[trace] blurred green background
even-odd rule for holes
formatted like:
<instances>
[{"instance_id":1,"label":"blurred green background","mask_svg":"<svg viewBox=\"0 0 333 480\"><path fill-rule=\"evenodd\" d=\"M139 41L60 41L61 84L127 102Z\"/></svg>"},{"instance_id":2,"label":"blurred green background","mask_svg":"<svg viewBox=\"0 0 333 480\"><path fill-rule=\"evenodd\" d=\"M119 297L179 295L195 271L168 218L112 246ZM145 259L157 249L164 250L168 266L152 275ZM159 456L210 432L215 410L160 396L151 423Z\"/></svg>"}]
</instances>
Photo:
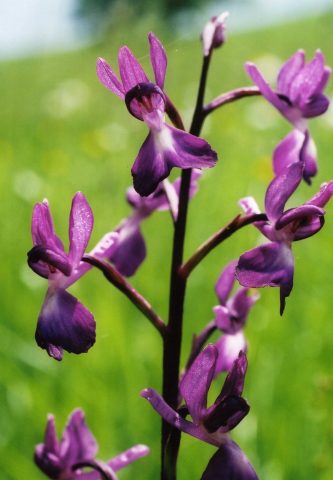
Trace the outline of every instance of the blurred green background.
<instances>
[{"instance_id":1,"label":"blurred green background","mask_svg":"<svg viewBox=\"0 0 333 480\"><path fill-rule=\"evenodd\" d=\"M100 446L99 458L107 459L136 443L145 443L151 447L151 455L118 474L121 479L137 478L151 480L159 478L159 441L160 419L139 395L140 390L148 386L160 389L161 341L144 317L96 271L91 272L70 290L94 313L97 323L97 342L88 354L78 356L66 354L59 364L36 346L34 339L36 321L47 285L26 266L26 252L31 248L30 221L33 203L48 197L59 237L66 241L70 203L74 193L79 189L87 196L95 216L91 248L105 232L113 229L130 211L124 200L124 192L131 182L130 167L146 134L145 126L128 115L124 105L98 82L95 72L95 58L102 55L115 65L118 47L126 43L150 72L146 33L152 29L166 45L169 61L166 88L189 126L201 63L201 47L198 40L172 34L172 29L153 16L145 16L136 22L123 18L99 43L67 53L53 54L0 63L1 94L0 139L1 242L0 421L1 480L43 479L32 461L34 445L42 440L47 412L56 414L59 434L70 412L79 405L85 410L88 422ZM326 227L315 237L293 245L296 262L295 285L283 317L278 316L278 289L264 289L260 300L251 313L246 330L249 341L249 368L244 394L251 406L251 412L232 435L246 453L262 480L331 480L333 476L333 385L332 266L333 206L327 206ZM253 194L262 208L264 194L272 173L270 157L274 147L290 129L289 125L261 98L251 98L223 108L208 119L203 134L220 156L217 168L205 172L200 182L200 191L192 202L189 215L186 257L205 239L239 212L238 198ZM310 58L318 47L322 49L329 64L333 65L332 35L333 13L229 37L226 46L215 52L208 84L207 101L225 90L249 84L243 69L245 60L256 61L272 80L280 64L298 48L305 48ZM197 332L213 317L211 309L216 303L213 286L225 263L260 242L256 229L248 226L211 254L193 274L189 282L186 303L183 358L185 362L192 333ZM143 224L148 250L148 257L132 282L166 318L172 231L168 213L157 213ZM312 186L301 185L291 202L296 206L305 201L333 176L333 113L331 109L326 115L311 122L311 131L318 149L320 171ZM179 479L199 479L215 448L184 437L180 454ZM223 380L219 377L214 388L215 394ZM332 83L327 90L333 95Z\"/></svg>"}]
</instances>

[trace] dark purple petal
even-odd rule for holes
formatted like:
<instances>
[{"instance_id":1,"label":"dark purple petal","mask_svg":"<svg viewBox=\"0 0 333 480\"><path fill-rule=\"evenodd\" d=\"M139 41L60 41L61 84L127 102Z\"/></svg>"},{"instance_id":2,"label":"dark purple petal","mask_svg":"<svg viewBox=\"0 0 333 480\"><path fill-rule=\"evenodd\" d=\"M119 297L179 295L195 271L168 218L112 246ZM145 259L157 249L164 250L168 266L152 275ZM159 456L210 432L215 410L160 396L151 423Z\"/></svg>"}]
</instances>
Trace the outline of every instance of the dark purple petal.
<instances>
[{"instance_id":1,"label":"dark purple petal","mask_svg":"<svg viewBox=\"0 0 333 480\"><path fill-rule=\"evenodd\" d=\"M241 396L244 388L245 376L247 369L248 364L246 354L242 351L238 353L238 358L234 361L233 365L226 378L224 383L220 395L216 398L215 405L221 401L229 396Z\"/></svg>"},{"instance_id":2,"label":"dark purple petal","mask_svg":"<svg viewBox=\"0 0 333 480\"><path fill-rule=\"evenodd\" d=\"M301 240L310 237L320 231L324 224L324 215L318 216L311 216L304 219L299 223L296 231L294 235L294 241Z\"/></svg>"},{"instance_id":3,"label":"dark purple petal","mask_svg":"<svg viewBox=\"0 0 333 480\"><path fill-rule=\"evenodd\" d=\"M242 330L237 333L233 334L225 334L217 341L215 345L218 351L218 357L216 362L214 376L217 376L221 372L230 371L234 363L237 359L239 355L240 351L247 352L247 344Z\"/></svg>"},{"instance_id":4,"label":"dark purple petal","mask_svg":"<svg viewBox=\"0 0 333 480\"><path fill-rule=\"evenodd\" d=\"M119 97L124 100L125 95L123 86L119 80L109 64L102 58L98 58L96 66L97 75L101 83Z\"/></svg>"},{"instance_id":5,"label":"dark purple petal","mask_svg":"<svg viewBox=\"0 0 333 480\"><path fill-rule=\"evenodd\" d=\"M265 98L276 108L283 114L290 108L287 103L279 98L277 94L273 91L269 85L265 80L257 68L253 63L245 63L245 69L248 74L252 80L258 87Z\"/></svg>"},{"instance_id":6,"label":"dark purple petal","mask_svg":"<svg viewBox=\"0 0 333 480\"><path fill-rule=\"evenodd\" d=\"M266 192L265 201L265 209L268 217L271 221L275 221L282 215L285 204L296 189L302 179L303 169L303 165L300 161L292 164L286 169L281 172L281 174L277 175L270 184Z\"/></svg>"},{"instance_id":7,"label":"dark purple petal","mask_svg":"<svg viewBox=\"0 0 333 480\"><path fill-rule=\"evenodd\" d=\"M232 290L235 280L235 269L238 261L231 261L225 268L222 272L215 286L215 292L218 298L221 305L225 305L230 294Z\"/></svg>"},{"instance_id":8,"label":"dark purple petal","mask_svg":"<svg viewBox=\"0 0 333 480\"><path fill-rule=\"evenodd\" d=\"M144 260L146 256L146 249L145 242L140 229L139 221L133 217L128 217L117 230L119 234L116 245L108 259L112 262L121 274L128 277L133 275Z\"/></svg>"},{"instance_id":9,"label":"dark purple petal","mask_svg":"<svg viewBox=\"0 0 333 480\"><path fill-rule=\"evenodd\" d=\"M69 239L70 243L69 248L69 257L74 267L77 266L81 260L89 241L93 225L93 213L85 197L81 192L77 192L73 198L72 203L69 220Z\"/></svg>"},{"instance_id":10,"label":"dark purple petal","mask_svg":"<svg viewBox=\"0 0 333 480\"><path fill-rule=\"evenodd\" d=\"M241 285L248 287L255 287L257 288L269 286L274 287L280 287L281 303L281 312L283 311L285 303L285 297L289 296L293 285L294 259L290 248L287 244L278 242L272 242L258 247L245 253L240 257L236 272L236 277Z\"/></svg>"},{"instance_id":11,"label":"dark purple petal","mask_svg":"<svg viewBox=\"0 0 333 480\"><path fill-rule=\"evenodd\" d=\"M145 73L140 64L134 56L127 46L123 46L119 51L118 56L119 69L125 93L126 93L138 84L141 83L148 83L149 81Z\"/></svg>"},{"instance_id":12,"label":"dark purple petal","mask_svg":"<svg viewBox=\"0 0 333 480\"><path fill-rule=\"evenodd\" d=\"M323 74L326 78L326 73L324 73L324 59L323 54L319 51L317 51L314 58L303 67L294 79L290 88L290 92L289 97L292 102L298 104L302 108L305 106L309 98L314 95L321 92L318 91L318 87L321 87Z\"/></svg>"},{"instance_id":13,"label":"dark purple petal","mask_svg":"<svg viewBox=\"0 0 333 480\"><path fill-rule=\"evenodd\" d=\"M314 96L306 103L302 109L302 116L305 118L311 118L319 116L326 112L329 106L330 102L328 98L324 95L323 94L319 94Z\"/></svg>"},{"instance_id":14,"label":"dark purple petal","mask_svg":"<svg viewBox=\"0 0 333 480\"><path fill-rule=\"evenodd\" d=\"M239 396L228 396L212 407L203 422L205 429L211 434L218 431L221 433L226 433L235 428L248 413L250 408L245 399Z\"/></svg>"},{"instance_id":15,"label":"dark purple petal","mask_svg":"<svg viewBox=\"0 0 333 480\"><path fill-rule=\"evenodd\" d=\"M243 452L236 443L235 443L226 437L218 450L213 456L209 462L206 469L203 474L200 480L258 480L256 473Z\"/></svg>"},{"instance_id":16,"label":"dark purple petal","mask_svg":"<svg viewBox=\"0 0 333 480\"><path fill-rule=\"evenodd\" d=\"M305 139L305 134L299 130L295 129L287 135L277 146L274 151L273 156L273 167L275 175L281 175L285 169L293 163L301 161L301 150L303 146Z\"/></svg>"},{"instance_id":17,"label":"dark purple petal","mask_svg":"<svg viewBox=\"0 0 333 480\"><path fill-rule=\"evenodd\" d=\"M72 413L66 426L60 443L60 455L67 466L71 467L77 463L93 460L97 453L97 444L95 439L86 425L83 410L77 409Z\"/></svg>"},{"instance_id":18,"label":"dark purple petal","mask_svg":"<svg viewBox=\"0 0 333 480\"><path fill-rule=\"evenodd\" d=\"M147 196L154 192L160 182L168 176L173 167L186 168L196 168L211 167L215 165L217 156L206 141L202 139L176 129L165 124L160 131L151 131L142 146L132 168L132 172L135 190L142 196Z\"/></svg>"},{"instance_id":19,"label":"dark purple petal","mask_svg":"<svg viewBox=\"0 0 333 480\"><path fill-rule=\"evenodd\" d=\"M151 32L148 35L148 38L150 46L150 58L154 73L155 77L156 84L163 90L167 65L167 58L165 50L159 39Z\"/></svg>"},{"instance_id":20,"label":"dark purple petal","mask_svg":"<svg viewBox=\"0 0 333 480\"><path fill-rule=\"evenodd\" d=\"M49 289L46 295L38 321L35 337L38 345L42 348L47 350L49 355L58 360L62 360L62 348L69 352L78 354L88 351L95 341L95 322L92 315L78 300L63 289Z\"/></svg>"},{"instance_id":21,"label":"dark purple petal","mask_svg":"<svg viewBox=\"0 0 333 480\"><path fill-rule=\"evenodd\" d=\"M34 246L28 253L28 263L31 269L44 278L48 278L54 273L58 270L68 277L71 273L72 269L72 265L68 258L66 254L58 250L54 251L49 249L42 246Z\"/></svg>"},{"instance_id":22,"label":"dark purple petal","mask_svg":"<svg viewBox=\"0 0 333 480\"><path fill-rule=\"evenodd\" d=\"M276 223L275 228L278 230L283 228L292 222L295 222L295 226L294 224L292 227L296 234L299 224L301 227L303 222L306 223L314 217L322 217L325 213L323 209L314 205L306 204L295 208L290 209L283 213L283 214Z\"/></svg>"},{"instance_id":23,"label":"dark purple petal","mask_svg":"<svg viewBox=\"0 0 333 480\"><path fill-rule=\"evenodd\" d=\"M214 375L215 365L217 358L217 350L214 345L210 344L198 355L184 376L180 384L180 392L186 403L191 416L195 424L199 424L206 411L208 391Z\"/></svg>"},{"instance_id":24,"label":"dark purple petal","mask_svg":"<svg viewBox=\"0 0 333 480\"><path fill-rule=\"evenodd\" d=\"M278 92L289 98L290 92L290 88L294 79L304 66L305 59L305 55L303 50L298 50L282 67L279 73L277 81L277 86Z\"/></svg>"}]
</instances>

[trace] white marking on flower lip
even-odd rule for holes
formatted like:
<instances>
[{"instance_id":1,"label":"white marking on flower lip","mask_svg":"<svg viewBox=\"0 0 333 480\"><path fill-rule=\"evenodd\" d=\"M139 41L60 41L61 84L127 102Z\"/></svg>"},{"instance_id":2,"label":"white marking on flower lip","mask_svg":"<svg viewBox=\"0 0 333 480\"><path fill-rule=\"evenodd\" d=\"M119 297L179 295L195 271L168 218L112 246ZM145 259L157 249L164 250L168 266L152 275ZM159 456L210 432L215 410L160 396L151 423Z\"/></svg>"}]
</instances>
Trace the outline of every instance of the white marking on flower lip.
<instances>
[{"instance_id":1,"label":"white marking on flower lip","mask_svg":"<svg viewBox=\"0 0 333 480\"><path fill-rule=\"evenodd\" d=\"M154 142L158 152L162 153L168 150L173 152L175 151L173 137L172 139L172 135L169 130L169 129L164 126L160 131L152 131L154 138Z\"/></svg>"}]
</instances>

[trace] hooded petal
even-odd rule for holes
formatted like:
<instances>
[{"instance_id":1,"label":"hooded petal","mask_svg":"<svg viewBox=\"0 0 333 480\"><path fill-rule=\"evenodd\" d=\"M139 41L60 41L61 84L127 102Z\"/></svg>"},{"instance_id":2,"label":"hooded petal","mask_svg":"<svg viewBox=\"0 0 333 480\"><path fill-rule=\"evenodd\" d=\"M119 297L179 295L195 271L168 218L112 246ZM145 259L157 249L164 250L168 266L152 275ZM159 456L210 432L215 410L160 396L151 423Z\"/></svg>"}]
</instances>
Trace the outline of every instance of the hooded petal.
<instances>
[{"instance_id":1,"label":"hooded petal","mask_svg":"<svg viewBox=\"0 0 333 480\"><path fill-rule=\"evenodd\" d=\"M102 58L98 58L96 66L97 75L100 81L106 88L110 90L124 101L125 94L124 89L122 84L119 80L109 64Z\"/></svg>"},{"instance_id":2,"label":"hooded petal","mask_svg":"<svg viewBox=\"0 0 333 480\"><path fill-rule=\"evenodd\" d=\"M159 40L151 31L148 35L148 38L150 46L150 59L153 69L155 77L156 84L163 90L167 65L167 58L165 50L162 44Z\"/></svg>"},{"instance_id":3,"label":"hooded petal","mask_svg":"<svg viewBox=\"0 0 333 480\"><path fill-rule=\"evenodd\" d=\"M260 295L256 292L249 294L249 290L246 288L240 288L236 293L228 302L228 306L233 322L233 331L229 333L236 333L245 323L249 312L252 307L256 302L259 299Z\"/></svg>"},{"instance_id":4,"label":"hooded petal","mask_svg":"<svg viewBox=\"0 0 333 480\"><path fill-rule=\"evenodd\" d=\"M93 213L85 197L81 192L77 192L73 198L69 220L69 238L70 242L69 249L69 257L73 265L77 266L81 260L90 238L93 226Z\"/></svg>"},{"instance_id":5,"label":"hooded petal","mask_svg":"<svg viewBox=\"0 0 333 480\"><path fill-rule=\"evenodd\" d=\"M293 285L294 260L290 247L284 243L276 242L272 242L258 247L245 253L240 257L238 265L236 269L236 277L242 286L249 287L255 287L259 288L268 286L275 287L279 286L281 299L280 311L283 312L285 304L285 297L289 296Z\"/></svg>"},{"instance_id":6,"label":"hooded petal","mask_svg":"<svg viewBox=\"0 0 333 480\"><path fill-rule=\"evenodd\" d=\"M330 103L329 99L324 95L323 94L319 94L314 96L306 103L302 109L302 114L304 118L311 118L319 116L326 112L329 107Z\"/></svg>"},{"instance_id":7,"label":"hooded petal","mask_svg":"<svg viewBox=\"0 0 333 480\"><path fill-rule=\"evenodd\" d=\"M305 54L303 50L298 50L282 67L279 73L277 81L277 86L278 92L289 98L290 92L290 88L294 79L302 69L304 65L305 61Z\"/></svg>"},{"instance_id":8,"label":"hooded petal","mask_svg":"<svg viewBox=\"0 0 333 480\"><path fill-rule=\"evenodd\" d=\"M180 392L186 403L190 414L195 424L198 424L205 414L206 411L208 391L214 375L216 361L218 352L214 345L210 344L198 355L184 376L180 384Z\"/></svg>"},{"instance_id":9,"label":"hooded petal","mask_svg":"<svg viewBox=\"0 0 333 480\"><path fill-rule=\"evenodd\" d=\"M68 257L65 253L58 249L55 250L36 245L28 253L28 264L33 271L39 275L45 278L50 278L53 272L54 273L58 270L68 277L72 271L72 265Z\"/></svg>"},{"instance_id":10,"label":"hooded petal","mask_svg":"<svg viewBox=\"0 0 333 480\"><path fill-rule=\"evenodd\" d=\"M141 83L148 83L149 81L142 67L130 50L127 46L123 46L119 51L118 56L119 69L125 93L126 93L138 84Z\"/></svg>"},{"instance_id":11,"label":"hooded petal","mask_svg":"<svg viewBox=\"0 0 333 480\"><path fill-rule=\"evenodd\" d=\"M215 292L218 298L221 305L225 305L230 294L232 290L235 280L235 272L237 261L231 261L225 268L222 272L215 286Z\"/></svg>"},{"instance_id":12,"label":"hooded petal","mask_svg":"<svg viewBox=\"0 0 333 480\"><path fill-rule=\"evenodd\" d=\"M50 478L54 479L58 478L61 472L62 468L62 460L59 456L59 446L56 434L54 415L48 415L48 419L46 428L44 436L44 443L38 444L35 449L34 459L37 466Z\"/></svg>"},{"instance_id":13,"label":"hooded petal","mask_svg":"<svg viewBox=\"0 0 333 480\"><path fill-rule=\"evenodd\" d=\"M248 364L246 355L244 351L240 351L237 358L234 362L231 369L228 374L223 385L220 395L216 399L215 403L219 402L223 399L229 396L241 396L244 388L245 377L247 369Z\"/></svg>"},{"instance_id":14,"label":"hooded petal","mask_svg":"<svg viewBox=\"0 0 333 480\"><path fill-rule=\"evenodd\" d=\"M314 205L305 204L295 208L290 209L283 213L283 214L276 223L275 228L279 230L292 223L297 222L293 229L297 233L298 228L302 226L303 224L307 225L310 219L310 222L313 217L323 217L325 213L323 209Z\"/></svg>"},{"instance_id":15,"label":"hooded petal","mask_svg":"<svg viewBox=\"0 0 333 480\"><path fill-rule=\"evenodd\" d=\"M38 321L35 337L38 345L42 348L47 350L49 355L58 360L62 360L62 350L64 349L69 352L78 354L88 351L95 341L95 322L92 315L78 300L63 289L49 289L46 295Z\"/></svg>"},{"instance_id":16,"label":"hooded petal","mask_svg":"<svg viewBox=\"0 0 333 480\"><path fill-rule=\"evenodd\" d=\"M94 459L97 453L97 444L94 437L86 425L84 413L82 410L78 409L72 413L66 426L60 443L60 456L68 467L71 468L74 464L92 460Z\"/></svg>"},{"instance_id":17,"label":"hooded petal","mask_svg":"<svg viewBox=\"0 0 333 480\"><path fill-rule=\"evenodd\" d=\"M287 169L283 170L281 174L277 175L270 184L266 192L265 201L265 209L268 217L271 221L275 221L282 215L285 204L296 189L302 179L303 169L303 164L300 162L296 162L291 164Z\"/></svg>"},{"instance_id":18,"label":"hooded petal","mask_svg":"<svg viewBox=\"0 0 333 480\"><path fill-rule=\"evenodd\" d=\"M243 331L239 331L238 333L234 334L224 334L215 344L218 351L218 355L215 368L214 376L215 376L222 372L229 371L232 367L234 363L237 359L239 355L240 351L247 352L247 343Z\"/></svg>"},{"instance_id":19,"label":"hooded petal","mask_svg":"<svg viewBox=\"0 0 333 480\"><path fill-rule=\"evenodd\" d=\"M246 400L239 396L229 396L219 402L212 407L211 408L209 413L203 422L203 424L208 433L213 434L217 432L220 435L228 432L235 428L248 413L250 408Z\"/></svg>"},{"instance_id":20,"label":"hooded petal","mask_svg":"<svg viewBox=\"0 0 333 480\"><path fill-rule=\"evenodd\" d=\"M209 462L200 480L258 480L256 473L243 452L236 443L235 443L226 437L224 441Z\"/></svg>"},{"instance_id":21,"label":"hooded petal","mask_svg":"<svg viewBox=\"0 0 333 480\"><path fill-rule=\"evenodd\" d=\"M318 50L315 55L315 57L302 68L294 79L290 88L290 92L289 96L292 102L298 104L301 108L305 106L310 97L318 92L318 87L321 88L323 75L326 77L323 53Z\"/></svg>"},{"instance_id":22,"label":"hooded petal","mask_svg":"<svg viewBox=\"0 0 333 480\"><path fill-rule=\"evenodd\" d=\"M121 274L128 277L133 275L144 260L146 256L146 245L140 229L140 222L134 217L128 217L117 230L119 236L116 245L108 259L112 262Z\"/></svg>"}]
</instances>

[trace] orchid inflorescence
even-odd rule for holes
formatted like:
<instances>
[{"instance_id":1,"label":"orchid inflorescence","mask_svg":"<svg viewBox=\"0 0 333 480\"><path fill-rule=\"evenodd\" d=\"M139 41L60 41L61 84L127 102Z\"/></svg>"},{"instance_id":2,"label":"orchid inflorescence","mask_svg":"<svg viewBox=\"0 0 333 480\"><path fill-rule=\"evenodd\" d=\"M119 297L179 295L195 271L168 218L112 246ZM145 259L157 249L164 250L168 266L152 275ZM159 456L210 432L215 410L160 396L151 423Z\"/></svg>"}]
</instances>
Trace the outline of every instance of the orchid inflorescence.
<instances>
[{"instance_id":1,"label":"orchid inflorescence","mask_svg":"<svg viewBox=\"0 0 333 480\"><path fill-rule=\"evenodd\" d=\"M204 94L209 66L214 50L224 45L227 14L223 13L208 22L202 31L203 65L191 129L186 132L179 112L165 91L167 56L163 45L152 32L148 36L154 81L149 80L139 62L126 45L119 50L119 78L104 58L97 59L97 75L101 83L124 102L130 114L147 125L149 131L132 166L133 186L128 189L126 197L132 210L129 216L104 236L90 252L86 251L93 227L93 214L86 197L79 191L73 198L69 221L69 249L67 254L55 231L47 199L34 207L32 221L33 248L28 252L28 263L34 272L48 280L48 289L37 323L36 342L59 362L63 357L63 351L77 354L87 352L95 342L95 321L92 313L66 290L95 267L141 311L158 331L163 341L163 395L150 387L140 393L162 418L162 480L175 480L181 431L218 448L201 476L202 480L256 480L258 476L242 451L229 437L229 432L237 426L251 409L243 396L243 392L248 361L246 356L248 345L244 332L247 318L259 297L258 289L267 286L280 288L280 314L284 311L287 298L292 291L294 272L293 242L305 239L317 233L324 226L325 206L333 194L333 181L321 185L318 193L301 205L286 208L286 204L304 180L310 184L318 169L316 149L308 128L308 119L321 115L327 110L329 101L323 93L331 72L325 63L323 54L318 50L311 62L305 63L304 52L299 50L283 65L278 75L276 89L270 87L254 63L247 63L245 69L256 86L240 88L219 96L204 106ZM251 95L262 95L294 128L275 148L272 157L273 178L266 190L263 214L252 197L241 198L239 203L244 212L203 243L186 263L183 258L188 202L197 192L202 168L211 168L216 164L217 154L205 140L199 137L205 117L225 104ZM36 465L50 478L60 480L116 478L115 472L148 453L148 447L138 445L106 462L96 461L97 443L87 427L82 410L76 410L71 416L61 440L57 440L53 415L48 417L44 442L36 447L35 456ZM240 229L252 223L269 241L251 249L225 266L216 282L215 289L219 304L213 308L214 317L199 334L195 334L184 371L180 371L183 313L187 278L208 253ZM141 228L141 223L156 211L169 211L174 230L168 322L164 322L143 296L132 287L126 278L135 274L146 257L147 251ZM208 407L208 394L213 381L219 381L220 372L226 372L224 383L214 403ZM181 176L172 182L167 178L174 167L181 170ZM213 332L221 333L215 343L207 343ZM233 292L236 280L241 285Z\"/></svg>"}]
</instances>

